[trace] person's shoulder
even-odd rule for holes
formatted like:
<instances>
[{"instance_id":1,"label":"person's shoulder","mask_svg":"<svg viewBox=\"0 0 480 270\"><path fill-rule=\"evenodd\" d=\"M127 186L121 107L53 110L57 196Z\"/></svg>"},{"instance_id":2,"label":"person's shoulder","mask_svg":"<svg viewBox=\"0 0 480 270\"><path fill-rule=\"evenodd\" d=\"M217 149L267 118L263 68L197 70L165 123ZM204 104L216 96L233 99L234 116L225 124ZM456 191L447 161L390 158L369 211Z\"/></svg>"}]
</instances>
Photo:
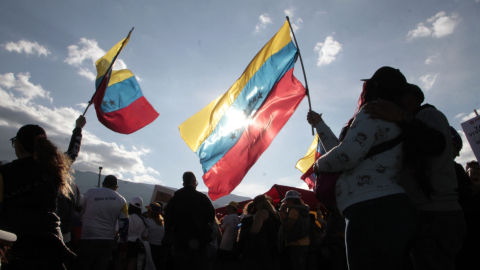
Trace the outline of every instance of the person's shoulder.
<instances>
[{"instance_id":1,"label":"person's shoulder","mask_svg":"<svg viewBox=\"0 0 480 270\"><path fill-rule=\"evenodd\" d=\"M417 118L428 118L432 117L441 118L445 118L446 120L446 116L439 110L435 107L429 104L426 104L421 107L419 112L416 115Z\"/></svg>"}]
</instances>

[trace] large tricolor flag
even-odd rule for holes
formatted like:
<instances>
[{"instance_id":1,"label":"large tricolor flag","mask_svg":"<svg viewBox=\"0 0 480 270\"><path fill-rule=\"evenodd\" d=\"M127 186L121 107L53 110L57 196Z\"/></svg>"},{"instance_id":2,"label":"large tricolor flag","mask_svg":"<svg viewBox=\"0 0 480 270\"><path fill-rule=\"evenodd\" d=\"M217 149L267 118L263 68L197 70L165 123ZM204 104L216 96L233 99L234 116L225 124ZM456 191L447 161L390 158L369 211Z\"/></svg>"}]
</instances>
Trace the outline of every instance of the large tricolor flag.
<instances>
[{"instance_id":1,"label":"large tricolor flag","mask_svg":"<svg viewBox=\"0 0 480 270\"><path fill-rule=\"evenodd\" d=\"M290 36L290 25L286 22L278 32L262 49L249 64L241 76L226 93L219 97L179 126L181 135L187 144L199 157L204 172L203 179L205 184L209 189L209 195L212 200L230 194L241 181L260 156L268 147L296 109L306 94L305 88L293 75L293 71L297 50Z\"/></svg>"},{"instance_id":2,"label":"large tricolor flag","mask_svg":"<svg viewBox=\"0 0 480 270\"><path fill-rule=\"evenodd\" d=\"M121 50L128 42L130 34L129 36L118 43L107 52L103 57L96 61L97 76L96 81L96 92L94 96L93 101L99 121L108 128L118 133L129 134L134 132L153 122L159 115L143 95L139 85L133 73L127 69L112 71L112 67L117 57Z\"/></svg>"},{"instance_id":3,"label":"large tricolor flag","mask_svg":"<svg viewBox=\"0 0 480 270\"><path fill-rule=\"evenodd\" d=\"M309 189L313 189L315 185L315 176L313 168L314 163L319 157L325 153L325 151L322 145L319 141L318 133L314 139L305 156L299 160L296 164L296 168L300 170L303 174L301 179L305 181Z\"/></svg>"}]
</instances>

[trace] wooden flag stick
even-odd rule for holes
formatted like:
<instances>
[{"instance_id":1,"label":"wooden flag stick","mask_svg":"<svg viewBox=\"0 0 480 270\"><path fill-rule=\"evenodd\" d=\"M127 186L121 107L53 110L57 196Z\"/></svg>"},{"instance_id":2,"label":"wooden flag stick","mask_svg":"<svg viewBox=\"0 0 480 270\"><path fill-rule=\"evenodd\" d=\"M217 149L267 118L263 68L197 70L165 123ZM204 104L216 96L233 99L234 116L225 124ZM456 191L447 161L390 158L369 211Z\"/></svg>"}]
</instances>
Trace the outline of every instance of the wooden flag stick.
<instances>
[{"instance_id":1,"label":"wooden flag stick","mask_svg":"<svg viewBox=\"0 0 480 270\"><path fill-rule=\"evenodd\" d=\"M295 42L295 46L297 47L297 52L300 59L302 69L304 77L305 83L306 94L308 99L309 110L311 111L311 102L308 85L305 71L303 63L303 61L298 44L294 33L288 16L286 16L286 18L289 24L291 32ZM315 135L314 130L313 123L311 127L313 137Z\"/></svg>"}]
</instances>

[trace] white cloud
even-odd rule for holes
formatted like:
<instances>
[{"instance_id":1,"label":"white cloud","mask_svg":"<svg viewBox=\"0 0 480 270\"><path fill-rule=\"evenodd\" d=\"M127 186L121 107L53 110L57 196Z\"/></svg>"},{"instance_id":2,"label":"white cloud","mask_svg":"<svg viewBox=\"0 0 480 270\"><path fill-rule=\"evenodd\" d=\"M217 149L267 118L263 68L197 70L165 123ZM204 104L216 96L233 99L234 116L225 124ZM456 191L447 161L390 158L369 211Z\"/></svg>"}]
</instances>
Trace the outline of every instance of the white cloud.
<instances>
[{"instance_id":1,"label":"white cloud","mask_svg":"<svg viewBox=\"0 0 480 270\"><path fill-rule=\"evenodd\" d=\"M284 10L286 16L287 15L289 17L290 21L293 31L296 31L301 28L300 27L303 22L304 21L300 18L294 18L294 9L292 6L292 8Z\"/></svg>"},{"instance_id":2,"label":"white cloud","mask_svg":"<svg viewBox=\"0 0 480 270\"><path fill-rule=\"evenodd\" d=\"M327 65L334 61L336 59L336 55L339 53L342 48L342 44L341 44L337 41L334 40L332 36L328 36L325 40L325 42L324 43L318 42L315 46L314 51L319 53L319 57L317 62L317 66Z\"/></svg>"},{"instance_id":3,"label":"white cloud","mask_svg":"<svg viewBox=\"0 0 480 270\"><path fill-rule=\"evenodd\" d=\"M11 52L15 50L18 54L23 52L27 54L27 55L36 53L39 56L43 55L46 56L51 53L45 46L37 44L39 43L37 42L32 42L25 40L22 39L16 43L12 42L9 42L4 45L5 49Z\"/></svg>"},{"instance_id":4,"label":"white cloud","mask_svg":"<svg viewBox=\"0 0 480 270\"><path fill-rule=\"evenodd\" d=\"M458 24L459 23L457 14L454 14L450 17L443 14L439 17L433 23L433 31L432 36L438 38L439 38L452 34L455 28Z\"/></svg>"},{"instance_id":5,"label":"white cloud","mask_svg":"<svg viewBox=\"0 0 480 270\"><path fill-rule=\"evenodd\" d=\"M267 13L266 13L259 15L259 21L255 27L255 33L257 33L263 29L265 29L268 24L272 24L272 21L270 17Z\"/></svg>"},{"instance_id":6,"label":"white cloud","mask_svg":"<svg viewBox=\"0 0 480 270\"><path fill-rule=\"evenodd\" d=\"M449 16L447 16L446 12L442 11L425 21L429 24L431 24L431 27L426 26L423 22L419 23L415 29L409 31L407 35L407 40L412 40L416 38L422 37L426 37L430 36L436 38L440 38L444 37L453 33L455 28L458 24L460 19L458 14L453 13Z\"/></svg>"},{"instance_id":7,"label":"white cloud","mask_svg":"<svg viewBox=\"0 0 480 270\"><path fill-rule=\"evenodd\" d=\"M1 140L6 140L14 136L18 129L25 124L34 123L43 127L47 132L49 138L59 146L66 150L75 121L82 112L73 108L67 107L45 107L35 102L34 98L40 94L25 95L25 92L16 88L22 88L35 87L47 93L42 87L29 82L29 74L19 74L15 77L11 72L0 76L0 132ZM83 140L80 154L73 166L76 170L97 172L99 165L104 167L104 173L108 174L112 173L122 178L125 177L134 181L148 181L148 183L159 183L158 177L160 173L153 168L145 166L141 158L150 153L150 149L127 148L114 142L103 141L94 134L88 131L88 123L83 132ZM0 153L2 153L2 159L15 159L14 152L9 144L0 144ZM48 94L44 94L44 98L48 98ZM11 89L19 91L9 91Z\"/></svg>"},{"instance_id":8,"label":"white cloud","mask_svg":"<svg viewBox=\"0 0 480 270\"><path fill-rule=\"evenodd\" d=\"M475 117L476 116L475 112L471 112L471 113L465 116L465 113L462 113L456 116L455 118L460 117L464 116L463 117L463 119L462 117L461 122L463 122L471 119ZM477 112L480 111L480 109L477 109Z\"/></svg>"},{"instance_id":9,"label":"white cloud","mask_svg":"<svg viewBox=\"0 0 480 270\"><path fill-rule=\"evenodd\" d=\"M466 114L465 113L461 113L459 114L454 117L455 119L458 118L462 117Z\"/></svg>"},{"instance_id":10,"label":"white cloud","mask_svg":"<svg viewBox=\"0 0 480 270\"><path fill-rule=\"evenodd\" d=\"M94 81L96 77L95 73L91 70L95 70L95 62L100 58L106 54L106 51L99 47L96 40L90 40L86 38L81 38L77 45L71 45L67 47L68 51L68 57L63 61L66 63L77 68L77 73L82 76L92 81ZM116 70L126 69L128 67L122 59L117 58L114 65L113 69Z\"/></svg>"},{"instance_id":11,"label":"white cloud","mask_svg":"<svg viewBox=\"0 0 480 270\"><path fill-rule=\"evenodd\" d=\"M430 36L431 34L431 30L422 23L419 23L415 29L409 31L407 35L407 39L410 40L420 37Z\"/></svg>"},{"instance_id":12,"label":"white cloud","mask_svg":"<svg viewBox=\"0 0 480 270\"><path fill-rule=\"evenodd\" d=\"M87 103L77 103L79 104L74 104L77 106L81 108L82 109L86 108L88 105Z\"/></svg>"},{"instance_id":13,"label":"white cloud","mask_svg":"<svg viewBox=\"0 0 480 270\"><path fill-rule=\"evenodd\" d=\"M434 54L436 55L429 56L425 61L425 64L428 65L433 63L435 58L439 57L438 56L438 54Z\"/></svg>"},{"instance_id":14,"label":"white cloud","mask_svg":"<svg viewBox=\"0 0 480 270\"><path fill-rule=\"evenodd\" d=\"M439 74L431 74L432 73L422 76L419 78L422 83L423 83L423 87L424 87L426 91L430 90L433 86L435 82L438 75Z\"/></svg>"},{"instance_id":15,"label":"white cloud","mask_svg":"<svg viewBox=\"0 0 480 270\"><path fill-rule=\"evenodd\" d=\"M17 74L16 79L13 73L0 74L0 85L8 89L12 89L21 93L24 99L28 101L38 97L48 99L51 103L53 100L50 96L50 92L45 90L39 85L35 85L29 82L30 76L30 72L25 73L21 73Z\"/></svg>"}]
</instances>

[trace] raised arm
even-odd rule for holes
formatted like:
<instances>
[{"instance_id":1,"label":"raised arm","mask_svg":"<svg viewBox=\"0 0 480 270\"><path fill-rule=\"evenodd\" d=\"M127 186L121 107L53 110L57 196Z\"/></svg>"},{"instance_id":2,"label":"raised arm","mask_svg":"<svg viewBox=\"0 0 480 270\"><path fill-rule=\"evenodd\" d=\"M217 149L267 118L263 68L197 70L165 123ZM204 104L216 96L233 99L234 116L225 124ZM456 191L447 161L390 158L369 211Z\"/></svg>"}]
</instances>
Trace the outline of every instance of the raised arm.
<instances>
[{"instance_id":1,"label":"raised arm","mask_svg":"<svg viewBox=\"0 0 480 270\"><path fill-rule=\"evenodd\" d=\"M322 119L321 115L313 111L309 111L307 115L307 121L316 128L317 133L319 136L321 142L326 152L330 151L331 149L339 144L339 140L338 139L335 135Z\"/></svg>"},{"instance_id":2,"label":"raised arm","mask_svg":"<svg viewBox=\"0 0 480 270\"><path fill-rule=\"evenodd\" d=\"M75 161L78 156L80 149L82 137L82 128L86 125L86 121L85 117L81 115L76 121L76 126L72 133L72 134L68 149L66 153L70 158L73 164Z\"/></svg>"},{"instance_id":3,"label":"raised arm","mask_svg":"<svg viewBox=\"0 0 480 270\"><path fill-rule=\"evenodd\" d=\"M325 172L342 172L353 168L359 164L363 159L375 142L376 141L375 134L379 125L375 120L369 118L367 114L360 110L351 125L349 130L344 139L340 144L324 155L322 156L315 162L314 169L316 173Z\"/></svg>"}]
</instances>

